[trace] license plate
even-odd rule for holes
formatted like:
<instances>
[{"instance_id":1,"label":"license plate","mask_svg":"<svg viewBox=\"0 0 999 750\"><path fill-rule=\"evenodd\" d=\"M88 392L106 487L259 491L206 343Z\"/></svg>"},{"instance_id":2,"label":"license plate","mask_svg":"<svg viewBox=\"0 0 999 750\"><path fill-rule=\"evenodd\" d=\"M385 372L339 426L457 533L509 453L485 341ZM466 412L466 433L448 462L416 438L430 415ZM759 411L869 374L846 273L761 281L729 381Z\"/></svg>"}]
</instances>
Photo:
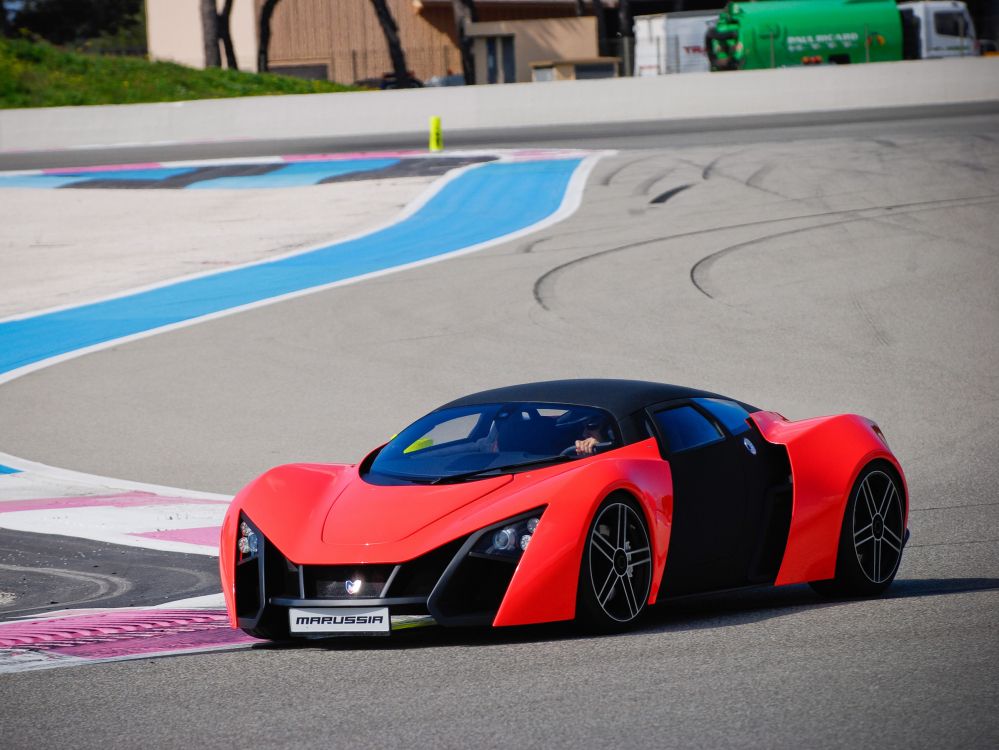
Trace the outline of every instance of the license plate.
<instances>
[{"instance_id":1,"label":"license plate","mask_svg":"<svg viewBox=\"0 0 999 750\"><path fill-rule=\"evenodd\" d=\"M321 607L317 608L289 608L290 633L309 634L325 633L330 634L340 634L389 633L391 624L388 607Z\"/></svg>"}]
</instances>

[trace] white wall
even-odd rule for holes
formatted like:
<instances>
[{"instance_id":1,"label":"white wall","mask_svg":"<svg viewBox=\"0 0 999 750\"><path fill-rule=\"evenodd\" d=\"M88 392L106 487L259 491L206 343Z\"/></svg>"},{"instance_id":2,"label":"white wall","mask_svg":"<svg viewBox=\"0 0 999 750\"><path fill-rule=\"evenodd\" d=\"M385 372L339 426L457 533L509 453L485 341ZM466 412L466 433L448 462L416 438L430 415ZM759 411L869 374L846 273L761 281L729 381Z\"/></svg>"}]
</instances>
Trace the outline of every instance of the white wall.
<instances>
[{"instance_id":1,"label":"white wall","mask_svg":"<svg viewBox=\"0 0 999 750\"><path fill-rule=\"evenodd\" d=\"M0 150L45 150L87 146L238 139L264 140L293 138L409 135L426 131L430 115L442 116L446 142L448 132L520 127L645 122L819 112L956 103L999 102L999 58L991 57L717 73L495 86L478 86L375 92L258 97L187 102L89 107L0 110Z\"/></svg>"},{"instance_id":2,"label":"white wall","mask_svg":"<svg viewBox=\"0 0 999 750\"><path fill-rule=\"evenodd\" d=\"M146 0L147 38L149 59L175 62L192 67L204 68L205 64L202 27L200 17L200 0Z\"/></svg>"},{"instance_id":3,"label":"white wall","mask_svg":"<svg viewBox=\"0 0 999 750\"><path fill-rule=\"evenodd\" d=\"M175 62L197 68L205 68L203 33L200 10L200 0L146 0L147 36L149 59ZM234 0L230 16L230 31L239 69L255 72L258 45L254 4L253 0ZM216 0L219 10L224 6L224 0Z\"/></svg>"}]
</instances>

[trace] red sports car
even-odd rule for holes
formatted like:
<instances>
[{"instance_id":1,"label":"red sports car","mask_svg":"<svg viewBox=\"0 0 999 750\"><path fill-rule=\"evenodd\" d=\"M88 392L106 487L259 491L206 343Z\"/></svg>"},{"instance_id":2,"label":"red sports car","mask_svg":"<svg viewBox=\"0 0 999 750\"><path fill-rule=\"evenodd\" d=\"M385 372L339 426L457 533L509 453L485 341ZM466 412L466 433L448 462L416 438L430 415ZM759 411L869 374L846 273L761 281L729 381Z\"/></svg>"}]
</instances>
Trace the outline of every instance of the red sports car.
<instances>
[{"instance_id":1,"label":"red sports car","mask_svg":"<svg viewBox=\"0 0 999 750\"><path fill-rule=\"evenodd\" d=\"M904 474L877 424L857 415L842 415L794 421L717 394L677 386L629 380L564 380L503 387L460 398L419 419L355 465L295 464L276 467L248 484L234 499L222 527L220 569L231 624L261 638L320 637L348 634L388 634L393 628L432 621L444 626L511 626L577 619L595 630L614 631L635 624L649 605L675 597L750 586L809 583L822 594L871 596L881 593L894 579L907 538L908 497Z\"/></svg>"}]
</instances>

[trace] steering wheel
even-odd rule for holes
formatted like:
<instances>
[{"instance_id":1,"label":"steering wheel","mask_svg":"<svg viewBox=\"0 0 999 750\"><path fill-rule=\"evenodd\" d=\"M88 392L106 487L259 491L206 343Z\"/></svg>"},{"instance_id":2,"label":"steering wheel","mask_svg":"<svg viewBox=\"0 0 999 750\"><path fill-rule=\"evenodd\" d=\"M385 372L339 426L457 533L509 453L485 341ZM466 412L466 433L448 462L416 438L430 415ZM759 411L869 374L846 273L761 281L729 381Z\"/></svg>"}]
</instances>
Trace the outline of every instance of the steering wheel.
<instances>
[{"instance_id":1,"label":"steering wheel","mask_svg":"<svg viewBox=\"0 0 999 750\"><path fill-rule=\"evenodd\" d=\"M594 453L610 447L614 444L612 441L598 442L594 446ZM561 456L567 456L578 455L576 449L575 445L570 445L559 454ZM593 455L591 454L583 454L586 455Z\"/></svg>"}]
</instances>

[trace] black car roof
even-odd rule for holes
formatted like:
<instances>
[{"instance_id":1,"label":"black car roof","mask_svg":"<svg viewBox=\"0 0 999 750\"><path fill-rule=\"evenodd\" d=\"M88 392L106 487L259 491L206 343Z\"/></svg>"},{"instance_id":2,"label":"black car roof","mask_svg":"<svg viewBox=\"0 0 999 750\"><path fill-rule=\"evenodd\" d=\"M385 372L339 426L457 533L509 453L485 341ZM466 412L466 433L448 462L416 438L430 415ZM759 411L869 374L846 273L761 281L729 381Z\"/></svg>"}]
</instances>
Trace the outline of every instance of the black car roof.
<instances>
[{"instance_id":1,"label":"black car roof","mask_svg":"<svg viewBox=\"0 0 999 750\"><path fill-rule=\"evenodd\" d=\"M523 402L560 403L597 407L607 411L620 420L650 405L672 400L691 398L729 398L710 392L681 386L645 381L621 379L566 379L513 385L474 393L445 404L441 409L462 406L492 403Z\"/></svg>"}]
</instances>

